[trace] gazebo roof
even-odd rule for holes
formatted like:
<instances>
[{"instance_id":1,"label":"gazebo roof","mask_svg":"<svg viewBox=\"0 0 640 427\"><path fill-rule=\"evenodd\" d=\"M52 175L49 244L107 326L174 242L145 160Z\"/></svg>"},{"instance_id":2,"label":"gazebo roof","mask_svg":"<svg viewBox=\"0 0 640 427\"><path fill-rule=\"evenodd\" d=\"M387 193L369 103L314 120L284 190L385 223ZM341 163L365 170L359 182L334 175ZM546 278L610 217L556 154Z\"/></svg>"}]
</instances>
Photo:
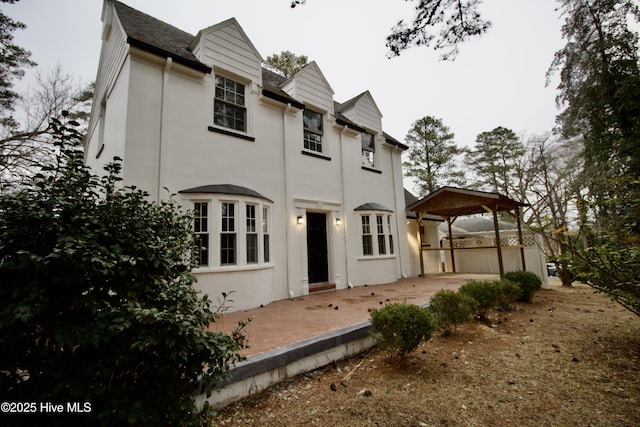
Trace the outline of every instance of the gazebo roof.
<instances>
[{"instance_id":1,"label":"gazebo roof","mask_svg":"<svg viewBox=\"0 0 640 427\"><path fill-rule=\"evenodd\" d=\"M510 211L522 206L528 206L525 203L519 202L501 194L466 189L454 187L443 187L407 207L407 209L423 214L438 215L444 217L454 217L489 212Z\"/></svg>"}]
</instances>

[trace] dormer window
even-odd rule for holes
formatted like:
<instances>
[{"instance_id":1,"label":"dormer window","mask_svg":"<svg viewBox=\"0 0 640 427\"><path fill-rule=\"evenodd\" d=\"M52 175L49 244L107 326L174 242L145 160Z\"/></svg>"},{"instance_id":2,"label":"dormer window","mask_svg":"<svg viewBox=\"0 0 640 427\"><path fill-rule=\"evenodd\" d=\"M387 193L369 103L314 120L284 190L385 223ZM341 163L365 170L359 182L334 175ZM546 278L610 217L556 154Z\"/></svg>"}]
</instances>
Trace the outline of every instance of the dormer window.
<instances>
[{"instance_id":1,"label":"dormer window","mask_svg":"<svg viewBox=\"0 0 640 427\"><path fill-rule=\"evenodd\" d=\"M323 150L322 144L323 130L323 118L322 114L311 110L305 109L303 115L304 139L304 148L321 153Z\"/></svg>"},{"instance_id":2,"label":"dormer window","mask_svg":"<svg viewBox=\"0 0 640 427\"><path fill-rule=\"evenodd\" d=\"M375 152L375 139L373 134L366 132L361 133L362 151L362 165L371 168L375 166L374 158Z\"/></svg>"},{"instance_id":3,"label":"dormer window","mask_svg":"<svg viewBox=\"0 0 640 427\"><path fill-rule=\"evenodd\" d=\"M214 119L215 125L232 129L238 131L246 132L247 128L246 123L245 85L225 77L216 75L215 80Z\"/></svg>"}]
</instances>

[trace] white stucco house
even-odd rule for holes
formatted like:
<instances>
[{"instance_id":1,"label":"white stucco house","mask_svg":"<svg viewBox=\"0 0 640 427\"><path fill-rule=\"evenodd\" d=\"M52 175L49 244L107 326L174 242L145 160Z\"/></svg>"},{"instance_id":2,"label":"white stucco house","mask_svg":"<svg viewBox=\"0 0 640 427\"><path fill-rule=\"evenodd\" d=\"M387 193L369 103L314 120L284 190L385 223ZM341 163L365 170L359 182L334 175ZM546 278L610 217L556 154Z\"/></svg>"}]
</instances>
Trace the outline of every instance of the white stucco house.
<instances>
[{"instance_id":1,"label":"white stucco house","mask_svg":"<svg viewBox=\"0 0 640 427\"><path fill-rule=\"evenodd\" d=\"M334 92L317 64L312 62L288 79L262 68L263 59L236 20L232 18L191 35L117 1L104 0L102 45L93 105L85 147L85 162L97 171L116 156L123 159L123 183L147 190L154 201L168 198L174 192L185 209L195 210L194 229L200 246L196 285L213 298L224 291L233 291L234 309L243 309L316 291L390 282L416 273L410 258L401 161L401 154L407 147L382 131L382 113L368 90L342 103L334 101Z\"/></svg>"}]
</instances>

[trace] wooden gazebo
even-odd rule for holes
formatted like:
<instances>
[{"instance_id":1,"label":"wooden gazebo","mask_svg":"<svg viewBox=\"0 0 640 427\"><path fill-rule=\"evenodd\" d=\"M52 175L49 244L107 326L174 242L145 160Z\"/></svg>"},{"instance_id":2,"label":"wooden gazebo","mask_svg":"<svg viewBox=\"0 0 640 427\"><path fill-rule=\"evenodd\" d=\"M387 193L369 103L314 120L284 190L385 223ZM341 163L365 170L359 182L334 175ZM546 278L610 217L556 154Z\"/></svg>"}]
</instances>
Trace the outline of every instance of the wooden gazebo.
<instances>
[{"instance_id":1,"label":"wooden gazebo","mask_svg":"<svg viewBox=\"0 0 640 427\"><path fill-rule=\"evenodd\" d=\"M500 194L452 187L443 187L407 207L407 209L416 213L416 220L419 224L426 215L438 215L447 221L452 266L453 272L456 272L454 250L495 248L497 252L500 277L504 277L504 267L502 249L498 224L498 212L508 212L516 218L521 258L522 270L526 270L524 249L522 236L520 208L527 205ZM452 234L452 223L460 216L470 215L490 212L493 216L495 235L495 246L468 248L454 248ZM443 250L439 248L423 248L421 234L420 237L420 263L421 275L424 275L423 250Z\"/></svg>"}]
</instances>

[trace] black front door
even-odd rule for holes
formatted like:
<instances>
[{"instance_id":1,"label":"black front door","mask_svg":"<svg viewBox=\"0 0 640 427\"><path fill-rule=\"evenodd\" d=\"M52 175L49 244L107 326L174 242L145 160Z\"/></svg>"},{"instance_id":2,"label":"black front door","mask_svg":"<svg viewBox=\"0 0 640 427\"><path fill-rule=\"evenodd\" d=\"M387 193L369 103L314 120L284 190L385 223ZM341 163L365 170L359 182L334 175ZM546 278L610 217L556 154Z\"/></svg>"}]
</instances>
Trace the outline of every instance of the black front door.
<instances>
[{"instance_id":1,"label":"black front door","mask_svg":"<svg viewBox=\"0 0 640 427\"><path fill-rule=\"evenodd\" d=\"M309 284L327 282L328 280L328 265L327 242L326 214L320 213L307 213L306 219L307 227L307 243L308 265L308 278Z\"/></svg>"}]
</instances>

